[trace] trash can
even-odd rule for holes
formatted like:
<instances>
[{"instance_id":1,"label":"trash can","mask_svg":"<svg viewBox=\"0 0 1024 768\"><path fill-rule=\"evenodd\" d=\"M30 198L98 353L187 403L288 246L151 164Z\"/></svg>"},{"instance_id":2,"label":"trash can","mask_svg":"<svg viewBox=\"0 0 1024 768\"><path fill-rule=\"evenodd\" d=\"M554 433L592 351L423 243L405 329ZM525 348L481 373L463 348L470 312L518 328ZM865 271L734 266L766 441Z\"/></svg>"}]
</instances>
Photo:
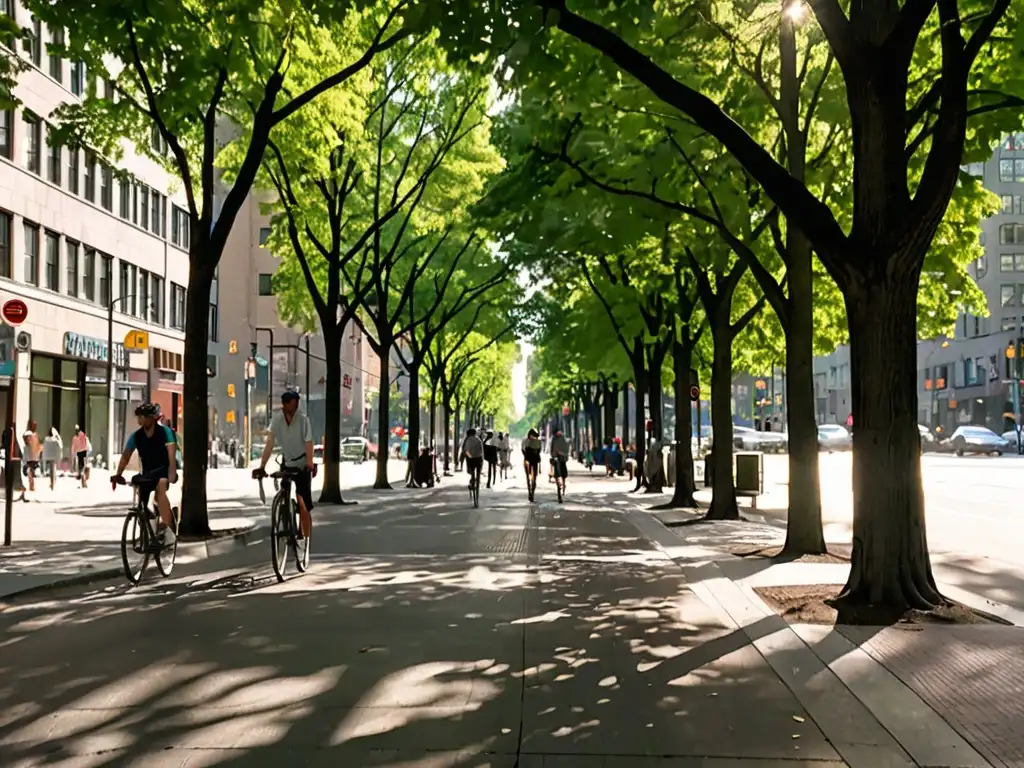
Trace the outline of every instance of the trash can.
<instances>
[{"instance_id":1,"label":"trash can","mask_svg":"<svg viewBox=\"0 0 1024 768\"><path fill-rule=\"evenodd\" d=\"M735 486L738 493L749 495L759 495L763 493L763 452L736 452L735 457Z\"/></svg>"}]
</instances>

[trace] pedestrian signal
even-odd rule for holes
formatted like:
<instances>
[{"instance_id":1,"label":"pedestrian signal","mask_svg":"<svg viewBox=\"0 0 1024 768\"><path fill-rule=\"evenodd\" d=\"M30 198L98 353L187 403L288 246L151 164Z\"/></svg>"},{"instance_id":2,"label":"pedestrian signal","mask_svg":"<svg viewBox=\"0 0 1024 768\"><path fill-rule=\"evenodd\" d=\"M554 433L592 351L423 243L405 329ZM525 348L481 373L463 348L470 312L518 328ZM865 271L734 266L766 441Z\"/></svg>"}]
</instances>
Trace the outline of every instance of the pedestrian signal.
<instances>
[{"instance_id":1,"label":"pedestrian signal","mask_svg":"<svg viewBox=\"0 0 1024 768\"><path fill-rule=\"evenodd\" d=\"M227 395L230 399L235 397L235 384L227 384Z\"/></svg>"},{"instance_id":2,"label":"pedestrian signal","mask_svg":"<svg viewBox=\"0 0 1024 768\"><path fill-rule=\"evenodd\" d=\"M229 340L229 354L233 355L237 354L238 350L238 345L236 340Z\"/></svg>"}]
</instances>

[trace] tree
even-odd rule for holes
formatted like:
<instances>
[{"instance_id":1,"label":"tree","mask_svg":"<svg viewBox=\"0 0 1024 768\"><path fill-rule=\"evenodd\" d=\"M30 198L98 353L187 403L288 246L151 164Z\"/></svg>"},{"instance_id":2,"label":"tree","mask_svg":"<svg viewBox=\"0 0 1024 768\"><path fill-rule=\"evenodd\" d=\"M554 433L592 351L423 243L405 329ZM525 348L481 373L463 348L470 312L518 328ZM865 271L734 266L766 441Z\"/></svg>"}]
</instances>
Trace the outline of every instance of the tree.
<instances>
[{"instance_id":1,"label":"tree","mask_svg":"<svg viewBox=\"0 0 1024 768\"><path fill-rule=\"evenodd\" d=\"M113 89L91 89L83 101L63 105L55 115L60 124L59 140L74 144L87 143L110 155L119 156L122 137L179 175L187 199L190 239L184 363L184 460L182 533L209 534L206 494L207 390L206 361L212 281L231 228L257 176L272 130L320 95L358 75L378 54L391 48L410 33L399 25L405 2L393 6L265 3L255 4L238 0L216 0L200 5L161 0L139 4L108 1L52 3L30 0L28 9L49 26L70 30L60 55L84 62L89 72L113 82ZM218 194L216 158L225 141L221 128L228 126L244 157L226 194Z\"/></svg>"}]
</instances>

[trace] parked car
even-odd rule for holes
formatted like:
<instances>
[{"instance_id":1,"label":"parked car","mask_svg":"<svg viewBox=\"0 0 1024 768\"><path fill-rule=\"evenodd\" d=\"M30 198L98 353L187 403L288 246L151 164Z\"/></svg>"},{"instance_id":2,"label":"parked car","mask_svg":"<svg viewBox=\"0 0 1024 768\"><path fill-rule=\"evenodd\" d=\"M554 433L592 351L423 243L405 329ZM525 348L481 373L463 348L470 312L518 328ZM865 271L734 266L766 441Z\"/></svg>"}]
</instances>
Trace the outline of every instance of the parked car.
<instances>
[{"instance_id":1,"label":"parked car","mask_svg":"<svg viewBox=\"0 0 1024 768\"><path fill-rule=\"evenodd\" d=\"M934 452L938 450L939 441L936 438L931 432L928 427L918 424L921 443L921 448L922 452Z\"/></svg>"},{"instance_id":2,"label":"parked car","mask_svg":"<svg viewBox=\"0 0 1024 768\"><path fill-rule=\"evenodd\" d=\"M1018 436L1016 430L1010 430L1005 432L1001 436L1008 441L1010 445L1010 453L1017 453L1018 441ZM1024 441L1024 432L1021 437Z\"/></svg>"},{"instance_id":3,"label":"parked car","mask_svg":"<svg viewBox=\"0 0 1024 768\"><path fill-rule=\"evenodd\" d=\"M376 458L376 448L366 438L357 436L350 436L342 439L341 446L341 461L354 461L358 463Z\"/></svg>"},{"instance_id":4,"label":"parked car","mask_svg":"<svg viewBox=\"0 0 1024 768\"><path fill-rule=\"evenodd\" d=\"M966 454L985 455L1002 455L1003 452L1016 451L1016 440L1013 444L1002 436L985 427L977 426L960 426L949 439L955 453L960 457Z\"/></svg>"},{"instance_id":5,"label":"parked car","mask_svg":"<svg viewBox=\"0 0 1024 768\"><path fill-rule=\"evenodd\" d=\"M733 425L733 443L736 449L747 451L760 451L770 453L782 453L788 451L788 435L783 432L763 432L745 426Z\"/></svg>"},{"instance_id":6,"label":"parked car","mask_svg":"<svg viewBox=\"0 0 1024 768\"><path fill-rule=\"evenodd\" d=\"M841 426L832 424L818 425L818 439L819 449L827 452L846 451L852 449L852 439L850 434L847 429Z\"/></svg>"}]
</instances>

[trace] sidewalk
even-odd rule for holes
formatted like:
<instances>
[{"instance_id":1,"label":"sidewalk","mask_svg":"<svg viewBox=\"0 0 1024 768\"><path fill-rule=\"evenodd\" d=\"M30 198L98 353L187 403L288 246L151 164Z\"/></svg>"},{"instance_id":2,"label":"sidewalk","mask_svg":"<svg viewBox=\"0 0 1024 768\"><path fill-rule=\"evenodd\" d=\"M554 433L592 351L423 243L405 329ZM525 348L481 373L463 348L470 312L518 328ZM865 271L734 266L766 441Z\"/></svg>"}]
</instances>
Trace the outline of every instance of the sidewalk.
<instances>
[{"instance_id":1,"label":"sidewalk","mask_svg":"<svg viewBox=\"0 0 1024 768\"><path fill-rule=\"evenodd\" d=\"M51 764L57 753L70 764L219 765L402 766L406 768L613 768L890 768L912 766L971 768L1024 765L1019 733L1020 629L1002 626L898 629L792 627L764 607L745 581L753 576L724 551L733 535L727 526L688 526L684 539L623 499L604 493L584 494L576 477L564 506L542 485L536 505L526 504L521 486L482 495L480 510L469 509L460 483L391 499L395 503L324 511L311 572L278 585L261 567L236 562L116 594L84 593L51 605L21 605L0 617L4 635L5 686L0 694L0 753L17 768Z\"/></svg>"},{"instance_id":2,"label":"sidewalk","mask_svg":"<svg viewBox=\"0 0 1024 768\"><path fill-rule=\"evenodd\" d=\"M77 488L77 480L57 488L48 502L34 501L15 503L13 513L13 547L0 547L0 597L52 583L118 577L122 568L120 546L124 516L131 503L131 489L122 486L112 491L106 471L95 471L87 489ZM240 545L255 539L247 533L266 527L270 509L259 501L257 483L251 479L251 469L222 469L208 472L208 510L215 543L209 546L203 542L180 543L177 558L183 565L226 550L234 539ZM365 464L355 473L348 464L342 467L342 485L348 495L367 501L367 495L353 490L353 484L365 485L373 480L373 465ZM404 462L391 462L388 469L394 485L404 476ZM180 498L180 488L170 494L173 504ZM37 491L37 498L44 499L51 491ZM274 487L267 482L265 487L272 496ZM74 503L63 502L59 499L74 499ZM320 487L314 484L314 498Z\"/></svg>"}]
</instances>

